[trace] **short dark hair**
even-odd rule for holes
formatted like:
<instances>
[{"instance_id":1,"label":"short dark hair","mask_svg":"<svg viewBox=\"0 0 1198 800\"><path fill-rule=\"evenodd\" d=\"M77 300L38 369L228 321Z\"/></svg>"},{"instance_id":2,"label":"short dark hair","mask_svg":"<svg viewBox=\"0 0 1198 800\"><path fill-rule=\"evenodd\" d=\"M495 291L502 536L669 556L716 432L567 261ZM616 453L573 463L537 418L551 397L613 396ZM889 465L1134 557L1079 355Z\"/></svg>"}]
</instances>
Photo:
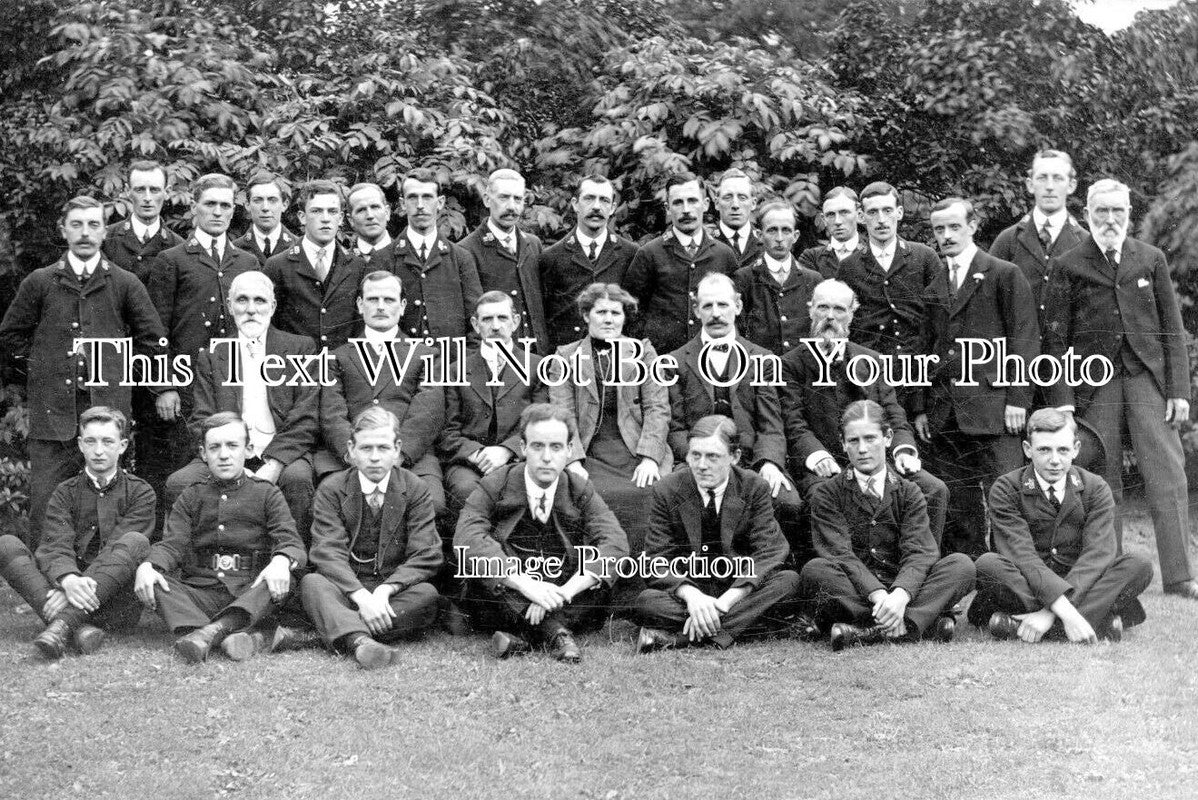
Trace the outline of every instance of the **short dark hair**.
<instances>
[{"instance_id":1,"label":"short dark hair","mask_svg":"<svg viewBox=\"0 0 1198 800\"><path fill-rule=\"evenodd\" d=\"M758 224L760 225L768 213L776 211L788 211L791 215L794 223L797 227L798 221L798 215L793 204L786 200L780 199L773 199L765 203L758 209L757 216Z\"/></svg>"},{"instance_id":2,"label":"short dark hair","mask_svg":"<svg viewBox=\"0 0 1198 800\"><path fill-rule=\"evenodd\" d=\"M871 183L864 188L861 193L859 202L863 204L865 200L874 197L881 197L891 195L895 198L897 204L901 202L897 189L890 184L881 181Z\"/></svg>"},{"instance_id":3,"label":"short dark hair","mask_svg":"<svg viewBox=\"0 0 1198 800\"><path fill-rule=\"evenodd\" d=\"M300 209L306 209L307 204L316 196L330 194L336 195L340 205L344 205L344 200L340 187L331 181L322 179L310 181L302 185L298 194L297 201Z\"/></svg>"},{"instance_id":4,"label":"short dark hair","mask_svg":"<svg viewBox=\"0 0 1198 800\"><path fill-rule=\"evenodd\" d=\"M702 192L703 184L700 178L689 170L669 175L664 186L664 196L668 204L670 190L675 187L684 185L693 182L697 182Z\"/></svg>"},{"instance_id":5,"label":"short dark hair","mask_svg":"<svg viewBox=\"0 0 1198 800\"><path fill-rule=\"evenodd\" d=\"M275 186L279 191L284 203L289 205L291 198L291 189L288 183L279 176L269 171L259 171L250 178L245 188L247 200L252 189L257 186L270 184Z\"/></svg>"},{"instance_id":6,"label":"short dark hair","mask_svg":"<svg viewBox=\"0 0 1198 800\"><path fill-rule=\"evenodd\" d=\"M237 183L230 177L221 173L209 173L200 177L194 181L191 187L191 191L193 202L198 202L205 191L215 188L230 189L236 193L237 189Z\"/></svg>"},{"instance_id":7,"label":"short dark hair","mask_svg":"<svg viewBox=\"0 0 1198 800\"><path fill-rule=\"evenodd\" d=\"M226 411L213 414L200 422L198 427L201 434L200 443L201 449L207 445L206 437L208 432L217 428L227 425L240 423L245 431L246 443L250 443L250 433L248 424L237 412Z\"/></svg>"},{"instance_id":8,"label":"short dark hair","mask_svg":"<svg viewBox=\"0 0 1198 800\"><path fill-rule=\"evenodd\" d=\"M595 173L591 173L578 180L574 193L575 200L580 196L583 183L588 182L603 185L612 185L613 199L616 197L617 193L613 183L608 177Z\"/></svg>"},{"instance_id":9,"label":"short dark hair","mask_svg":"<svg viewBox=\"0 0 1198 800\"><path fill-rule=\"evenodd\" d=\"M125 439L128 435L128 424L126 416L119 410L106 406L92 406L84 411L80 416L78 428L81 437L84 429L87 425L95 423L113 423L117 428L121 439Z\"/></svg>"},{"instance_id":10,"label":"short dark hair","mask_svg":"<svg viewBox=\"0 0 1198 800\"><path fill-rule=\"evenodd\" d=\"M934 213L946 210L955 205L960 205L965 209L966 222L972 222L976 220L977 216L972 202L963 198L954 196L941 199L932 206L930 213Z\"/></svg>"},{"instance_id":11,"label":"short dark hair","mask_svg":"<svg viewBox=\"0 0 1198 800\"><path fill-rule=\"evenodd\" d=\"M400 182L401 198L403 194L403 184L410 180L422 183L430 183L434 185L438 196L444 193L444 187L441 179L437 172L429 168L423 167L412 169L404 175Z\"/></svg>"},{"instance_id":12,"label":"short dark hair","mask_svg":"<svg viewBox=\"0 0 1198 800\"><path fill-rule=\"evenodd\" d=\"M533 424L549 421L559 421L566 425L568 433L568 442L577 439L577 426L573 415L569 410L562 406L549 403L534 403L526 407L521 413L519 421L519 430L522 441L526 441L526 430Z\"/></svg>"},{"instance_id":13,"label":"short dark hair","mask_svg":"<svg viewBox=\"0 0 1198 800\"><path fill-rule=\"evenodd\" d=\"M104 204L89 195L79 195L69 200L62 206L59 224L65 223L66 217L72 211L96 208L105 209ZM106 225L106 220L101 219Z\"/></svg>"},{"instance_id":14,"label":"short dark hair","mask_svg":"<svg viewBox=\"0 0 1198 800\"><path fill-rule=\"evenodd\" d=\"M400 444L400 423L396 415L386 408L371 405L355 416L353 420L349 442L356 443L356 434L361 431L388 428L393 432L395 444Z\"/></svg>"},{"instance_id":15,"label":"short dark hair","mask_svg":"<svg viewBox=\"0 0 1198 800\"><path fill-rule=\"evenodd\" d=\"M1026 423L1025 436L1029 443L1033 434L1037 432L1053 433L1065 428L1071 428L1075 439L1077 438L1077 424L1071 416L1054 408L1042 408L1031 414Z\"/></svg>"},{"instance_id":16,"label":"short dark hair","mask_svg":"<svg viewBox=\"0 0 1198 800\"><path fill-rule=\"evenodd\" d=\"M638 312L639 304L636 298L617 284L611 283L606 284L597 282L589 285L581 291L576 300L581 317L585 317L594 306L598 300L604 299L622 303L626 317Z\"/></svg>"},{"instance_id":17,"label":"short dark hair","mask_svg":"<svg viewBox=\"0 0 1198 800\"><path fill-rule=\"evenodd\" d=\"M169 183L169 177L165 168L162 164L154 160L137 160L130 163L128 169L128 173L131 177L132 172L146 172L157 171L162 174L164 188Z\"/></svg>"},{"instance_id":18,"label":"short dark hair","mask_svg":"<svg viewBox=\"0 0 1198 800\"><path fill-rule=\"evenodd\" d=\"M512 309L512 313L516 313L514 302L509 294L499 290L492 290L484 293L478 298L474 307L474 313L476 317L478 308L485 304L502 302L506 301Z\"/></svg>"},{"instance_id":19,"label":"short dark hair","mask_svg":"<svg viewBox=\"0 0 1198 800\"><path fill-rule=\"evenodd\" d=\"M688 447L691 440L696 439L708 438L714 436L719 438L726 446L730 454L736 454L741 448L738 427L734 420L724 415L712 414L700 418L691 428L687 435Z\"/></svg>"},{"instance_id":20,"label":"short dark hair","mask_svg":"<svg viewBox=\"0 0 1198 800\"><path fill-rule=\"evenodd\" d=\"M848 197L855 204L860 204L860 200L857 193L851 188L844 186L836 186L828 191L821 202L821 207L823 202L840 197Z\"/></svg>"},{"instance_id":21,"label":"short dark hair","mask_svg":"<svg viewBox=\"0 0 1198 800\"><path fill-rule=\"evenodd\" d=\"M345 204L348 206L353 196L359 192L369 190L373 190L377 192L384 204L389 204L385 193L381 186L372 182L360 182L353 185L345 192L344 199Z\"/></svg>"},{"instance_id":22,"label":"short dark hair","mask_svg":"<svg viewBox=\"0 0 1198 800\"><path fill-rule=\"evenodd\" d=\"M1034 176L1035 163L1037 160L1054 158L1062 160L1066 162L1069 168L1069 177L1076 180L1076 171L1071 156L1067 153L1063 151L1054 149L1042 149L1033 156L1032 162L1027 171L1027 177L1030 178Z\"/></svg>"},{"instance_id":23,"label":"short dark hair","mask_svg":"<svg viewBox=\"0 0 1198 800\"><path fill-rule=\"evenodd\" d=\"M842 437L847 426L851 423L861 421L868 421L877 423L884 434L892 432L892 428L887 419L883 408L876 402L872 400L859 400L851 403L845 408L840 420L840 429Z\"/></svg>"}]
</instances>

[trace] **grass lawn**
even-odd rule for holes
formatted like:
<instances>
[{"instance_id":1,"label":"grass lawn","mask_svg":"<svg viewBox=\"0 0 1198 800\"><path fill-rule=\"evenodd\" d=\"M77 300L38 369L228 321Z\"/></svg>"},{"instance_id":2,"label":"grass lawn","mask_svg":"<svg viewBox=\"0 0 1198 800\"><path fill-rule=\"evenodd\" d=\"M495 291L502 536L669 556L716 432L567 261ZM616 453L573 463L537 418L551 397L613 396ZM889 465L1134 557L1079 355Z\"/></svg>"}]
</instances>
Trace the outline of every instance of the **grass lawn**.
<instances>
[{"instance_id":1,"label":"grass lawn","mask_svg":"<svg viewBox=\"0 0 1198 800\"><path fill-rule=\"evenodd\" d=\"M120 797L191 798L541 797L614 798L760 797L845 798L1198 798L1197 604L1163 597L1158 580L1143 597L1150 619L1115 645L997 643L963 623L952 645L883 646L833 655L826 646L778 642L635 657L630 650L634 628L625 622L583 640L584 664L568 667L540 655L498 663L487 655L486 638L456 639L440 633L405 648L401 666L366 674L350 662L317 652L291 653L234 664L216 654L202 667L177 662L162 624L147 615L137 636L112 640L96 655L48 665L32 654L37 621L4 587L0 600L0 798ZM1154 551L1145 513L1132 504L1125 537L1129 550Z\"/></svg>"}]
</instances>

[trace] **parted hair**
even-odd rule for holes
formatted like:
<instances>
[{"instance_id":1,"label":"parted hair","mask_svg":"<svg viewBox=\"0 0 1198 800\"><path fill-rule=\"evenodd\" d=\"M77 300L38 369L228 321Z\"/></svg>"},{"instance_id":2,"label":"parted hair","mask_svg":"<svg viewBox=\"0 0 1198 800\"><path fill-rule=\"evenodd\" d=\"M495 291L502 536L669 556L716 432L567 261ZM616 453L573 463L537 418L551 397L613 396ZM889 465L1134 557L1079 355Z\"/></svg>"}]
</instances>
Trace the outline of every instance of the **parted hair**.
<instances>
[{"instance_id":1,"label":"parted hair","mask_svg":"<svg viewBox=\"0 0 1198 800\"><path fill-rule=\"evenodd\" d=\"M435 185L436 189L437 195L441 195L443 192L442 182L437 173L431 169L422 167L413 169L404 175L401 184L401 196L403 192L403 185L410 180L422 183L430 183Z\"/></svg>"},{"instance_id":2,"label":"parted hair","mask_svg":"<svg viewBox=\"0 0 1198 800\"><path fill-rule=\"evenodd\" d=\"M237 183L230 176L220 173L209 173L202 176L194 181L191 188L192 197L194 202L198 202L205 191L216 188L225 189L230 189L237 192Z\"/></svg>"},{"instance_id":3,"label":"parted hair","mask_svg":"<svg viewBox=\"0 0 1198 800\"><path fill-rule=\"evenodd\" d=\"M872 400L858 400L849 404L841 415L840 428L842 435L849 424L859 421L868 421L877 423L884 434L892 433L892 429L886 418L884 410L878 403Z\"/></svg>"},{"instance_id":4,"label":"parted hair","mask_svg":"<svg viewBox=\"0 0 1198 800\"><path fill-rule=\"evenodd\" d=\"M201 449L205 447L207 443L206 436L209 431L231 424L240 424L245 432L245 440L248 445L250 436L248 424L244 420L237 412L228 411L214 413L199 423Z\"/></svg>"},{"instance_id":5,"label":"parted hair","mask_svg":"<svg viewBox=\"0 0 1198 800\"><path fill-rule=\"evenodd\" d=\"M307 182L301 186L297 198L300 209L305 209L314 196L332 194L337 196L339 204L343 204L344 200L340 187L331 181L321 179Z\"/></svg>"},{"instance_id":6,"label":"parted hair","mask_svg":"<svg viewBox=\"0 0 1198 800\"><path fill-rule=\"evenodd\" d=\"M521 413L519 421L519 430L522 441L526 441L526 432L529 426L537 423L549 421L559 421L566 425L568 433L568 441L574 441L577 437L577 428L574 416L570 411L562 406L549 403L534 403L526 407Z\"/></svg>"},{"instance_id":7,"label":"parted hair","mask_svg":"<svg viewBox=\"0 0 1198 800\"><path fill-rule=\"evenodd\" d=\"M399 284L401 300L404 294L402 281L398 276L391 272L384 270L373 270L363 276L359 286L359 296L361 296L367 283L376 282L393 279Z\"/></svg>"},{"instance_id":8,"label":"parted hair","mask_svg":"<svg viewBox=\"0 0 1198 800\"><path fill-rule=\"evenodd\" d=\"M130 163L128 169L130 175L134 172L146 172L157 171L162 174L164 188L169 180L165 167L157 161L145 159L146 160L137 160Z\"/></svg>"},{"instance_id":9,"label":"parted hair","mask_svg":"<svg viewBox=\"0 0 1198 800\"><path fill-rule=\"evenodd\" d=\"M973 222L978 218L972 202L964 198L957 196L951 196L942 199L935 203L929 213L933 213L946 210L955 205L960 205L965 209L966 222Z\"/></svg>"},{"instance_id":10,"label":"parted hair","mask_svg":"<svg viewBox=\"0 0 1198 800\"><path fill-rule=\"evenodd\" d=\"M69 200L62 206L59 224L63 224L67 216L71 211L95 208L105 209L103 203L88 195L79 195Z\"/></svg>"},{"instance_id":11,"label":"parted hair","mask_svg":"<svg viewBox=\"0 0 1198 800\"><path fill-rule=\"evenodd\" d=\"M94 423L113 423L117 427L120 438L125 439L128 434L128 422L126 416L119 410L106 406L92 406L82 413L79 420L79 433L81 437L84 429L87 425Z\"/></svg>"},{"instance_id":12,"label":"parted hair","mask_svg":"<svg viewBox=\"0 0 1198 800\"><path fill-rule=\"evenodd\" d=\"M511 308L514 315L515 307L510 295L500 290L492 290L484 293L477 299L474 309L476 317L478 308L485 304L504 302L506 301Z\"/></svg>"},{"instance_id":13,"label":"parted hair","mask_svg":"<svg viewBox=\"0 0 1198 800\"><path fill-rule=\"evenodd\" d=\"M576 302L581 316L585 318L599 300L604 299L621 303L626 316L631 316L637 312L639 304L636 298L617 284L611 283L606 284L597 282L589 285L579 294Z\"/></svg>"},{"instance_id":14,"label":"parted hair","mask_svg":"<svg viewBox=\"0 0 1198 800\"><path fill-rule=\"evenodd\" d=\"M900 200L897 189L887 182L878 181L868 184L862 191L860 195L860 203L872 197L893 196L898 204Z\"/></svg>"},{"instance_id":15,"label":"parted hair","mask_svg":"<svg viewBox=\"0 0 1198 800\"><path fill-rule=\"evenodd\" d=\"M353 445L356 441L356 436L359 431L382 429L390 429L394 436L394 441L398 445L400 438L400 423L396 415L391 411L380 406L370 406L362 411L353 419L349 443Z\"/></svg>"},{"instance_id":16,"label":"parted hair","mask_svg":"<svg viewBox=\"0 0 1198 800\"><path fill-rule=\"evenodd\" d=\"M256 173L251 177L246 186L246 192L247 200L252 189L257 186L266 185L273 185L278 189L283 201L284 205L289 204L292 196L290 185L286 181L276 174L268 171L261 171Z\"/></svg>"},{"instance_id":17,"label":"parted hair","mask_svg":"<svg viewBox=\"0 0 1198 800\"><path fill-rule=\"evenodd\" d=\"M761 206L757 212L758 225L762 224L766 215L776 211L783 211L789 213L792 219L792 224L797 225L797 219L798 215L792 203L783 199L777 198L768 201Z\"/></svg>"},{"instance_id":18,"label":"parted hair","mask_svg":"<svg viewBox=\"0 0 1198 800\"><path fill-rule=\"evenodd\" d=\"M664 185L664 197L668 203L670 190L675 187L684 185L693 182L697 182L702 190L703 186L702 182L696 174L688 171L684 171L670 175Z\"/></svg>"},{"instance_id":19,"label":"parted hair","mask_svg":"<svg viewBox=\"0 0 1198 800\"><path fill-rule=\"evenodd\" d=\"M1037 432L1052 433L1067 428L1071 430L1076 440L1077 436L1077 426L1075 421L1067 414L1054 408L1042 408L1031 414L1026 423L1026 438L1030 442L1032 435Z\"/></svg>"},{"instance_id":20,"label":"parted hair","mask_svg":"<svg viewBox=\"0 0 1198 800\"><path fill-rule=\"evenodd\" d=\"M715 437L719 438L726 446L730 454L734 454L740 451L739 429L733 419L723 415L713 414L702 417L693 425L688 433L688 445L691 440Z\"/></svg>"}]
</instances>

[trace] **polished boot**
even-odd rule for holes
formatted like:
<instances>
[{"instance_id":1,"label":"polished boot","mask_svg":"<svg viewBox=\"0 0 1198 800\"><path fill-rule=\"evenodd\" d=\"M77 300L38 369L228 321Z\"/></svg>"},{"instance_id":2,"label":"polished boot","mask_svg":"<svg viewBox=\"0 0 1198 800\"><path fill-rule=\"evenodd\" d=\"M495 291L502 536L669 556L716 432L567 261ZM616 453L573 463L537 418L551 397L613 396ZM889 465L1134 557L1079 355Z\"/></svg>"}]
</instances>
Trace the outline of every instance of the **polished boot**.
<instances>
[{"instance_id":1,"label":"polished boot","mask_svg":"<svg viewBox=\"0 0 1198 800\"><path fill-rule=\"evenodd\" d=\"M492 635L491 646L493 655L497 658L504 659L514 655L527 653L530 649L528 642L518 636L502 631L497 631Z\"/></svg>"},{"instance_id":2,"label":"polished boot","mask_svg":"<svg viewBox=\"0 0 1198 800\"><path fill-rule=\"evenodd\" d=\"M105 631L93 625L84 623L74 630L73 642L81 654L88 655L94 653L99 650L105 639Z\"/></svg>"},{"instance_id":3,"label":"polished boot","mask_svg":"<svg viewBox=\"0 0 1198 800\"><path fill-rule=\"evenodd\" d=\"M1119 643L1122 639L1124 627L1121 616L1117 615L1111 615L1096 633L1099 639L1104 639L1114 643Z\"/></svg>"},{"instance_id":4,"label":"polished boot","mask_svg":"<svg viewBox=\"0 0 1198 800\"><path fill-rule=\"evenodd\" d=\"M942 643L952 642L955 632L955 618L950 615L943 615L938 618L927 635L923 638Z\"/></svg>"},{"instance_id":5,"label":"polished boot","mask_svg":"<svg viewBox=\"0 0 1198 800\"><path fill-rule=\"evenodd\" d=\"M48 660L56 660L62 658L72 635L72 627L67 621L60 617L56 617L34 640L34 644L41 656Z\"/></svg>"},{"instance_id":6,"label":"polished boot","mask_svg":"<svg viewBox=\"0 0 1198 800\"><path fill-rule=\"evenodd\" d=\"M220 644L230 632L223 621L216 621L194 630L178 639L174 646L176 651L185 662L191 664L196 664L204 661L212 647Z\"/></svg>"},{"instance_id":7,"label":"polished boot","mask_svg":"<svg viewBox=\"0 0 1198 800\"><path fill-rule=\"evenodd\" d=\"M268 652L273 653L304 649L315 649L323 646L323 641L317 631L313 629L287 627L282 625L278 625L267 648Z\"/></svg>"},{"instance_id":8,"label":"polished boot","mask_svg":"<svg viewBox=\"0 0 1198 800\"><path fill-rule=\"evenodd\" d=\"M267 646L265 633L258 630L252 631L242 631L230 634L220 644L221 649L227 657L234 661L245 661L251 658L258 652L265 650Z\"/></svg>"},{"instance_id":9,"label":"polished boot","mask_svg":"<svg viewBox=\"0 0 1198 800\"><path fill-rule=\"evenodd\" d=\"M390 665L392 658L393 650L364 634L359 634L349 642L348 648L359 665L365 670L374 670Z\"/></svg>"},{"instance_id":10,"label":"polished boot","mask_svg":"<svg viewBox=\"0 0 1198 800\"><path fill-rule=\"evenodd\" d=\"M987 627L991 635L995 638L1004 640L1009 639L1013 639L1017 637L1020 624L1019 620L1014 619L1009 613L1001 611L995 611L989 619Z\"/></svg>"},{"instance_id":11,"label":"polished boot","mask_svg":"<svg viewBox=\"0 0 1198 800\"><path fill-rule=\"evenodd\" d=\"M640 627L634 651L639 654L649 653L658 650L685 646L686 639L658 628L646 627Z\"/></svg>"},{"instance_id":12,"label":"polished boot","mask_svg":"<svg viewBox=\"0 0 1198 800\"><path fill-rule=\"evenodd\" d=\"M865 628L847 623L836 623L831 627L830 640L832 651L837 652L849 647L871 645L881 643L887 639L883 628L877 625Z\"/></svg>"},{"instance_id":13,"label":"polished boot","mask_svg":"<svg viewBox=\"0 0 1198 800\"><path fill-rule=\"evenodd\" d=\"M546 643L547 649L556 660L568 663L579 663L581 659L581 651L571 632L563 627L550 636Z\"/></svg>"}]
</instances>

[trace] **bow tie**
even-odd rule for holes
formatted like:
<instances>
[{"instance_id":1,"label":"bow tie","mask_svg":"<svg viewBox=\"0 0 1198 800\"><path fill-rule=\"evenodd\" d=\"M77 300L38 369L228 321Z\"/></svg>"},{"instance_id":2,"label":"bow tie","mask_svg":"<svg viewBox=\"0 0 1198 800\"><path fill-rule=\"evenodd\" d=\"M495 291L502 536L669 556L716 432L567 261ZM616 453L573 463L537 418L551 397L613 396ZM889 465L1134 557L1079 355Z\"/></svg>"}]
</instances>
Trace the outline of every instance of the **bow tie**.
<instances>
[{"instance_id":1,"label":"bow tie","mask_svg":"<svg viewBox=\"0 0 1198 800\"><path fill-rule=\"evenodd\" d=\"M730 351L730 344L726 342L710 345L710 352L717 352L726 353Z\"/></svg>"}]
</instances>

